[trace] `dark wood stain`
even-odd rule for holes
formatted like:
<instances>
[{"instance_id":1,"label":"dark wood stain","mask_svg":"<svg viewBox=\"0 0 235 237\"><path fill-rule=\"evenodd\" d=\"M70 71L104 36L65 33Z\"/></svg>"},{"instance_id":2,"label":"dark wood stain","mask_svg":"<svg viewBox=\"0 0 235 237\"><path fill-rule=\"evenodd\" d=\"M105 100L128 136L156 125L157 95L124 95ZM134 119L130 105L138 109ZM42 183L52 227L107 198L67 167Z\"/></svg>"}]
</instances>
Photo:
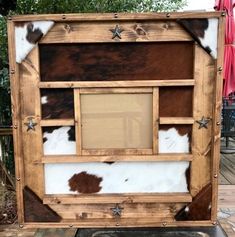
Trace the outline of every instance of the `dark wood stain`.
<instances>
[{"instance_id":1,"label":"dark wood stain","mask_svg":"<svg viewBox=\"0 0 235 237\"><path fill-rule=\"evenodd\" d=\"M100 185L102 178L95 175L89 174L85 171L77 174L75 174L70 178L68 182L69 182L70 190L72 191L76 191L80 193L96 193L100 191L102 187Z\"/></svg>"},{"instance_id":2,"label":"dark wood stain","mask_svg":"<svg viewBox=\"0 0 235 237\"><path fill-rule=\"evenodd\" d=\"M73 90L71 89L42 89L41 92L41 97L46 96L47 98L47 103L43 104L41 104L42 118L45 119L65 119L74 118L74 101Z\"/></svg>"},{"instance_id":3,"label":"dark wood stain","mask_svg":"<svg viewBox=\"0 0 235 237\"><path fill-rule=\"evenodd\" d=\"M194 197L192 203L189 204L182 209L176 214L175 219L178 221L186 221L186 220L190 221L209 220L211 219L211 209L212 189L212 185L210 184L208 184Z\"/></svg>"},{"instance_id":4,"label":"dark wood stain","mask_svg":"<svg viewBox=\"0 0 235 237\"><path fill-rule=\"evenodd\" d=\"M26 222L60 222L62 219L56 212L47 205L43 204L42 200L28 187L26 185L23 190L24 208L24 218Z\"/></svg>"},{"instance_id":5,"label":"dark wood stain","mask_svg":"<svg viewBox=\"0 0 235 237\"><path fill-rule=\"evenodd\" d=\"M26 39L27 39L29 43L35 44L41 39L43 35L42 31L38 28L33 29L35 28L34 27L33 23L28 23L27 26L27 32Z\"/></svg>"},{"instance_id":6,"label":"dark wood stain","mask_svg":"<svg viewBox=\"0 0 235 237\"><path fill-rule=\"evenodd\" d=\"M153 80L176 79L189 79L193 77L193 42L144 42L136 43L107 43L69 44L50 44L40 45L40 69L42 81L101 81L134 80Z\"/></svg>"},{"instance_id":7,"label":"dark wood stain","mask_svg":"<svg viewBox=\"0 0 235 237\"><path fill-rule=\"evenodd\" d=\"M191 117L192 115L193 94L193 88L191 87L161 87L159 93L159 113L160 117Z\"/></svg>"}]
</instances>

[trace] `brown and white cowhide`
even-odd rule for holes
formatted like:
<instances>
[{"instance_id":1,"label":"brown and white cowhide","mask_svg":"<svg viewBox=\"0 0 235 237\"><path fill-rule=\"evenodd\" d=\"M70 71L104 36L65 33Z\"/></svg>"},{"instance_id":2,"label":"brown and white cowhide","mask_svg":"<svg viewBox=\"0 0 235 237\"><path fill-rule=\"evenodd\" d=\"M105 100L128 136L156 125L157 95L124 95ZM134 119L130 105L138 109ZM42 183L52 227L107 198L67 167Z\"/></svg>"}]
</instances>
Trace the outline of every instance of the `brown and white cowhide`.
<instances>
[{"instance_id":1,"label":"brown and white cowhide","mask_svg":"<svg viewBox=\"0 0 235 237\"><path fill-rule=\"evenodd\" d=\"M33 21L31 22L27 22L21 23L16 24L15 29L15 39L16 57L16 61L17 63L21 63L26 57L29 53L34 47L41 38L46 35L47 32L51 29L55 22L51 21Z\"/></svg>"},{"instance_id":2,"label":"brown and white cowhide","mask_svg":"<svg viewBox=\"0 0 235 237\"><path fill-rule=\"evenodd\" d=\"M116 162L111 164L94 162L92 163L79 163L45 164L45 190L46 194L72 194L81 193L85 194L92 193L106 194L115 193L146 193L179 192L188 192L187 184L186 171L189 166L189 161L175 161L173 162Z\"/></svg>"},{"instance_id":3,"label":"brown and white cowhide","mask_svg":"<svg viewBox=\"0 0 235 237\"><path fill-rule=\"evenodd\" d=\"M182 19L178 20L178 23L182 25L189 33L194 39L196 41L215 59L217 58L217 43L218 23L218 19L216 18L211 18L207 19Z\"/></svg>"},{"instance_id":4,"label":"brown and white cowhide","mask_svg":"<svg viewBox=\"0 0 235 237\"><path fill-rule=\"evenodd\" d=\"M103 163L94 162L92 163L67 164L69 163L57 164L45 164L45 185L47 194L97 193L130 193L143 192L147 193L160 192L188 192L187 175L187 170L189 167L189 162L185 161L178 162L125 162ZM57 127L43 133L44 143L44 154L50 155L61 154L75 154L75 140L69 140L73 137L68 135L71 133L71 127ZM159 131L159 151L162 153L188 153L190 149L189 137L188 134L182 134L182 129L180 131L173 127L168 129Z\"/></svg>"},{"instance_id":5,"label":"brown and white cowhide","mask_svg":"<svg viewBox=\"0 0 235 237\"><path fill-rule=\"evenodd\" d=\"M76 154L76 149L75 134L74 127L66 126L62 127L47 127L43 128L43 147L44 155L69 155Z\"/></svg>"}]
</instances>

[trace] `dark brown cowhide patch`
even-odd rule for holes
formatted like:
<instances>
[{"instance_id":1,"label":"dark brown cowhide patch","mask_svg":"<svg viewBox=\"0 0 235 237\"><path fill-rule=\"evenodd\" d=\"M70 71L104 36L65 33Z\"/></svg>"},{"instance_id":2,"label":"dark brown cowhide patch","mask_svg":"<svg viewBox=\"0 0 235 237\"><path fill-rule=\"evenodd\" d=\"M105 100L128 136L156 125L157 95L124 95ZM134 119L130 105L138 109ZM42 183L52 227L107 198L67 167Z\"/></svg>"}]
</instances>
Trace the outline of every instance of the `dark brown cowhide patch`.
<instances>
[{"instance_id":1,"label":"dark brown cowhide patch","mask_svg":"<svg viewBox=\"0 0 235 237\"><path fill-rule=\"evenodd\" d=\"M25 186L23 191L24 207L24 218L26 222L60 222L62 219L58 214L47 205L44 205L42 201L29 187Z\"/></svg>"},{"instance_id":2,"label":"dark brown cowhide patch","mask_svg":"<svg viewBox=\"0 0 235 237\"><path fill-rule=\"evenodd\" d=\"M73 90L69 89L42 89L41 92L41 97L45 97L47 102L41 105L42 111L42 118L45 119L65 119L74 118L74 105Z\"/></svg>"},{"instance_id":3,"label":"dark brown cowhide patch","mask_svg":"<svg viewBox=\"0 0 235 237\"><path fill-rule=\"evenodd\" d=\"M26 38L29 43L35 44L41 39L43 35L42 31L38 28L33 29L35 28L34 27L33 23L28 23L27 26L27 33Z\"/></svg>"},{"instance_id":4,"label":"dark brown cowhide patch","mask_svg":"<svg viewBox=\"0 0 235 237\"><path fill-rule=\"evenodd\" d=\"M178 221L186 221L186 220L190 221L209 220L211 219L211 208L212 190L212 186L211 184L207 184L193 199L193 201L182 209L176 214L175 219Z\"/></svg>"},{"instance_id":5,"label":"dark brown cowhide patch","mask_svg":"<svg viewBox=\"0 0 235 237\"><path fill-rule=\"evenodd\" d=\"M96 44L92 43L82 44L46 44L40 45L40 69L42 81L101 81L146 80L183 79L193 78L193 42L146 42L124 43L119 44L113 43L102 43Z\"/></svg>"},{"instance_id":6,"label":"dark brown cowhide patch","mask_svg":"<svg viewBox=\"0 0 235 237\"><path fill-rule=\"evenodd\" d=\"M159 116L162 117L191 117L192 115L193 95L193 88L191 87L162 87L161 89L160 87L159 98Z\"/></svg>"},{"instance_id":7,"label":"dark brown cowhide patch","mask_svg":"<svg viewBox=\"0 0 235 237\"><path fill-rule=\"evenodd\" d=\"M97 177L96 175L89 174L85 171L77 174L75 174L69 179L68 183L69 181L70 190L73 191L77 191L77 192L86 194L89 193L96 193L100 191L102 187L101 188L100 184L103 179L101 177Z\"/></svg>"},{"instance_id":8,"label":"dark brown cowhide patch","mask_svg":"<svg viewBox=\"0 0 235 237\"><path fill-rule=\"evenodd\" d=\"M211 53L211 49L209 47L205 47L202 45L200 40L199 37L202 38L204 38L205 34L205 32L207 29L209 25L209 23L208 19L203 19L203 18L201 19L180 19L176 21L191 35L191 37L203 48L204 48L205 51L210 54Z\"/></svg>"}]
</instances>

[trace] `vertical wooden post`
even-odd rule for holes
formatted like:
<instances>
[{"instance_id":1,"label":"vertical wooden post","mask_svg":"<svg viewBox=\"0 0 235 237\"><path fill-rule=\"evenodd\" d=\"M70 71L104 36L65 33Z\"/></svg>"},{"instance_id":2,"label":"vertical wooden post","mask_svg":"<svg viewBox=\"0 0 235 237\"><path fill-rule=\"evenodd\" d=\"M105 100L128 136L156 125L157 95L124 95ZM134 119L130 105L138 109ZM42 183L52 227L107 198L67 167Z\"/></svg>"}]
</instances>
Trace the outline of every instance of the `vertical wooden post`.
<instances>
[{"instance_id":1,"label":"vertical wooden post","mask_svg":"<svg viewBox=\"0 0 235 237\"><path fill-rule=\"evenodd\" d=\"M15 34L14 23L12 20L8 20L7 29L8 27L8 34L12 37L8 37L9 53L10 76L11 94L12 111L13 129L14 154L15 162L16 187L17 203L18 220L20 225L24 222L23 194L22 190L24 186L24 168L22 150L22 142L21 138L22 130L21 119L20 94L19 71L19 67L16 62L15 47Z\"/></svg>"},{"instance_id":2,"label":"vertical wooden post","mask_svg":"<svg viewBox=\"0 0 235 237\"><path fill-rule=\"evenodd\" d=\"M158 139L159 121L159 87L154 87L153 90L153 154L157 154L159 150L158 146Z\"/></svg>"},{"instance_id":3,"label":"vertical wooden post","mask_svg":"<svg viewBox=\"0 0 235 237\"><path fill-rule=\"evenodd\" d=\"M225 20L225 16L219 17L218 43L217 41L218 53L218 58L216 66L216 73L214 94L213 105L213 114L212 139L212 170L211 174L212 184L212 207L211 211L212 215L212 221L216 223L217 216L218 194L218 182L219 174L220 152L220 140L221 128L220 123L221 125L221 117L222 97L223 75L223 71L224 45Z\"/></svg>"}]
</instances>

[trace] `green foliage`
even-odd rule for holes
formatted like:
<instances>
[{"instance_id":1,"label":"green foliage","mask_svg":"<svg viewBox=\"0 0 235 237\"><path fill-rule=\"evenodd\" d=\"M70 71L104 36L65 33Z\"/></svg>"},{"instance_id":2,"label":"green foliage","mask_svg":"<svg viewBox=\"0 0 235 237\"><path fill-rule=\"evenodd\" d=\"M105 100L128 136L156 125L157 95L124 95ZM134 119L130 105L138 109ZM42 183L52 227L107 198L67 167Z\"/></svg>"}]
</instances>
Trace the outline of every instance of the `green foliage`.
<instances>
[{"instance_id":1,"label":"green foliage","mask_svg":"<svg viewBox=\"0 0 235 237\"><path fill-rule=\"evenodd\" d=\"M181 8L186 4L186 0L133 0L71 0L36 0L38 1L30 0L18 0L15 12L17 14L31 14L38 13L36 14L51 13L77 13L114 12L130 12L167 11L173 11L177 10Z\"/></svg>"}]
</instances>

